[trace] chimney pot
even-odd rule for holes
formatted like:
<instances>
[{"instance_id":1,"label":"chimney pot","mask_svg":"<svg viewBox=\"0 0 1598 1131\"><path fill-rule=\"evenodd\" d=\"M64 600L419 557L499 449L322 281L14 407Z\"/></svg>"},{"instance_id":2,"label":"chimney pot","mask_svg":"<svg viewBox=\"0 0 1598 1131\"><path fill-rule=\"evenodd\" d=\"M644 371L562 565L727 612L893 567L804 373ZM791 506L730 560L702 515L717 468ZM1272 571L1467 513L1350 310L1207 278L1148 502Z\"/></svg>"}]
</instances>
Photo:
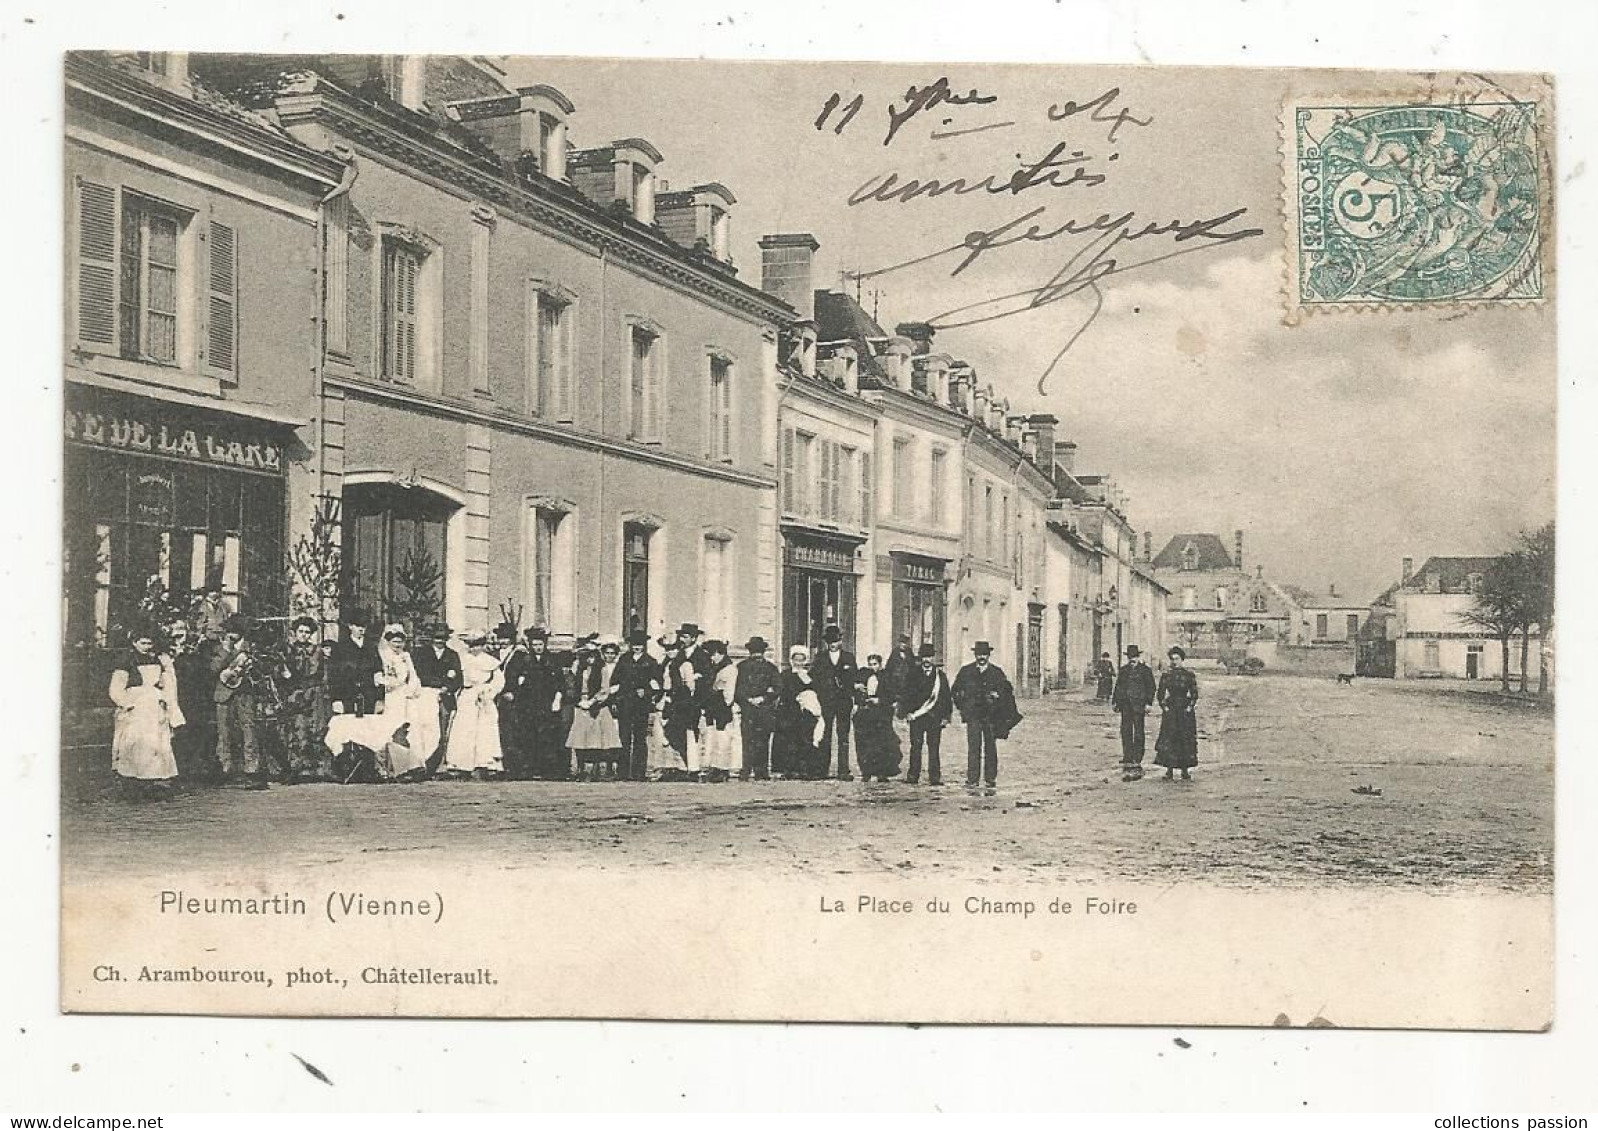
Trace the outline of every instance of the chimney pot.
<instances>
[{"instance_id":1,"label":"chimney pot","mask_svg":"<svg viewBox=\"0 0 1598 1131\"><path fill-rule=\"evenodd\" d=\"M1414 558L1406 556L1402 560L1402 572L1401 583L1408 583L1413 576L1414 568Z\"/></svg>"},{"instance_id":2,"label":"chimney pot","mask_svg":"<svg viewBox=\"0 0 1598 1131\"><path fill-rule=\"evenodd\" d=\"M1074 467L1077 449L1077 443L1070 441L1058 441L1055 446L1055 454L1056 462L1066 475L1074 475Z\"/></svg>"},{"instance_id":3,"label":"chimney pot","mask_svg":"<svg viewBox=\"0 0 1598 1131\"><path fill-rule=\"evenodd\" d=\"M800 319L813 320L815 313L813 278L813 258L820 245L814 236L808 233L767 234L759 241L762 257L762 290L786 302L797 311Z\"/></svg>"},{"instance_id":4,"label":"chimney pot","mask_svg":"<svg viewBox=\"0 0 1598 1131\"><path fill-rule=\"evenodd\" d=\"M1243 565L1243 532L1240 528L1234 531L1234 564L1235 568L1242 569Z\"/></svg>"},{"instance_id":5,"label":"chimney pot","mask_svg":"<svg viewBox=\"0 0 1598 1131\"><path fill-rule=\"evenodd\" d=\"M897 325L894 332L898 335L909 339L915 344L915 354L925 354L930 352L931 346L935 331L929 322L905 322Z\"/></svg>"}]
</instances>

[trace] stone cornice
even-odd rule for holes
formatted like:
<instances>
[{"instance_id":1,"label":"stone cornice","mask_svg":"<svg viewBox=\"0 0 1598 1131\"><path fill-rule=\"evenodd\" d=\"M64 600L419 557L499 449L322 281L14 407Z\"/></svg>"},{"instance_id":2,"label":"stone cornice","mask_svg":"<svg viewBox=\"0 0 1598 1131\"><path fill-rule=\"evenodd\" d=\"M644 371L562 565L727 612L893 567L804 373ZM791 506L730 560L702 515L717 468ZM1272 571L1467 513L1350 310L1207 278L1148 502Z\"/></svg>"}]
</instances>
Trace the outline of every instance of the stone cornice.
<instances>
[{"instance_id":1,"label":"stone cornice","mask_svg":"<svg viewBox=\"0 0 1598 1131\"><path fill-rule=\"evenodd\" d=\"M811 378L789 372L782 372L782 381L791 383L790 389L793 394L806 394L833 407L854 413L867 420L872 420L881 415L881 406L849 393L819 378Z\"/></svg>"},{"instance_id":2,"label":"stone cornice","mask_svg":"<svg viewBox=\"0 0 1598 1131\"><path fill-rule=\"evenodd\" d=\"M778 485L774 477L741 470L726 465L700 461L652 446L617 440L573 427L550 424L514 415L505 411L429 395L390 383L379 383L363 378L331 374L325 376L326 384L356 397L396 404L446 418L477 423L574 448L602 453L740 485L774 489Z\"/></svg>"},{"instance_id":3,"label":"stone cornice","mask_svg":"<svg viewBox=\"0 0 1598 1131\"><path fill-rule=\"evenodd\" d=\"M575 234L581 240L655 276L759 321L784 324L796 316L785 303L722 272L700 264L689 249L680 248L649 227L602 211L568 185L536 175L525 184L515 183L490 159L435 135L377 105L356 98L318 77L311 89L278 95L277 112L284 124L319 123L351 141L443 182L468 198L488 202L506 214L565 233Z\"/></svg>"},{"instance_id":4,"label":"stone cornice","mask_svg":"<svg viewBox=\"0 0 1598 1131\"><path fill-rule=\"evenodd\" d=\"M139 115L162 127L190 134L307 181L321 194L340 184L346 163L335 156L320 153L285 135L243 117L223 113L191 97L146 82L115 67L100 64L76 54L68 54L64 70L68 91L77 91Z\"/></svg>"}]
</instances>

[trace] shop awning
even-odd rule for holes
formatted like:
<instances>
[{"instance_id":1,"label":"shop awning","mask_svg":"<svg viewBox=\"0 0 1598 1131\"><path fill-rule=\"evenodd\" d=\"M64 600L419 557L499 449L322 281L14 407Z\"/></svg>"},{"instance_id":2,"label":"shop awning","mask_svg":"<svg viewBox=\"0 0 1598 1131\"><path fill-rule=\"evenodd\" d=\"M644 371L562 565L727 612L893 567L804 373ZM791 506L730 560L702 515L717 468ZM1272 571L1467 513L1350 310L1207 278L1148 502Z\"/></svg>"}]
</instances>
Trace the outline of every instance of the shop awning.
<instances>
[{"instance_id":1,"label":"shop awning","mask_svg":"<svg viewBox=\"0 0 1598 1131\"><path fill-rule=\"evenodd\" d=\"M214 412L218 412L293 427L303 427L310 423L309 419L287 413L275 407L248 401L209 397L172 388L83 370L70 369L65 373L68 382L161 401L167 403Z\"/></svg>"}]
</instances>

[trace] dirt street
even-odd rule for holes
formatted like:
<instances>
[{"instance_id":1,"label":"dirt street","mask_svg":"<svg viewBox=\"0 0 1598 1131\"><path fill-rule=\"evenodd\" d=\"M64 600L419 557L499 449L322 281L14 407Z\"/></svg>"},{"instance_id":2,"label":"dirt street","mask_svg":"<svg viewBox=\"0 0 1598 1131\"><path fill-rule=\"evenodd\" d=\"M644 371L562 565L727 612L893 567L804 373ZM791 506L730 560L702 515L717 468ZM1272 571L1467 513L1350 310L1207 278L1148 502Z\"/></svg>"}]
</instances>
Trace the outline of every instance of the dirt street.
<instances>
[{"instance_id":1,"label":"dirt street","mask_svg":"<svg viewBox=\"0 0 1598 1131\"><path fill-rule=\"evenodd\" d=\"M1137 784L1120 781L1116 715L1080 691L1021 702L1026 719L1000 750L1000 784L991 792L963 788L964 734L957 722L945 734L944 786L813 782L695 784L435 782L384 786L275 786L267 792L201 789L164 803L131 803L102 796L65 802L64 829L69 877L88 879L177 866L188 874L235 869L243 861L307 870L400 854L406 865L517 869L556 865L618 870L731 869L813 875L891 874L1003 881L1115 877L1156 882L1195 879L1228 886L1337 884L1542 891L1552 887L1554 717L1546 709L1431 685L1201 674L1200 765L1191 784L1165 783L1156 768ZM1150 764L1158 711L1149 715Z\"/></svg>"}]
</instances>

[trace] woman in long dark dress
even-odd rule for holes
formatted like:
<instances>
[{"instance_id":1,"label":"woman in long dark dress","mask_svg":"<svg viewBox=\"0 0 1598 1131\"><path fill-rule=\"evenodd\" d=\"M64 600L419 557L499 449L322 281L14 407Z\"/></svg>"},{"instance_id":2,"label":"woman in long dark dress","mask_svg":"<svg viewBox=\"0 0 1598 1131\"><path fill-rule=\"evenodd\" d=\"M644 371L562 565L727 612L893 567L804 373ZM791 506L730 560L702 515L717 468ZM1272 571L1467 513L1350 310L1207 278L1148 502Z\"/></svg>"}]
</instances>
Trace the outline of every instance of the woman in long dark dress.
<instances>
[{"instance_id":1,"label":"woman in long dark dress","mask_svg":"<svg viewBox=\"0 0 1598 1131\"><path fill-rule=\"evenodd\" d=\"M1165 779L1171 780L1175 771L1180 771L1181 781L1191 780L1189 769L1197 764L1197 740L1196 707L1199 694L1195 674L1184 666L1185 653L1182 648L1173 646L1168 653L1170 665L1160 678L1157 691L1157 701L1163 712L1155 747L1155 764L1166 768Z\"/></svg>"},{"instance_id":2,"label":"woman in long dark dress","mask_svg":"<svg viewBox=\"0 0 1598 1131\"><path fill-rule=\"evenodd\" d=\"M893 703L887 687L881 656L871 654L867 659L867 667L859 673L855 689L855 709L854 723L861 776L865 782L875 778L880 782L886 782L898 773L902 761L898 737L893 726Z\"/></svg>"},{"instance_id":3,"label":"woman in long dark dress","mask_svg":"<svg viewBox=\"0 0 1598 1131\"><path fill-rule=\"evenodd\" d=\"M824 724L819 699L809 672L809 651L803 645L797 645L790 649L788 670L780 675L772 758L772 770L775 777L815 779L826 776L826 754L818 744Z\"/></svg>"}]
</instances>

